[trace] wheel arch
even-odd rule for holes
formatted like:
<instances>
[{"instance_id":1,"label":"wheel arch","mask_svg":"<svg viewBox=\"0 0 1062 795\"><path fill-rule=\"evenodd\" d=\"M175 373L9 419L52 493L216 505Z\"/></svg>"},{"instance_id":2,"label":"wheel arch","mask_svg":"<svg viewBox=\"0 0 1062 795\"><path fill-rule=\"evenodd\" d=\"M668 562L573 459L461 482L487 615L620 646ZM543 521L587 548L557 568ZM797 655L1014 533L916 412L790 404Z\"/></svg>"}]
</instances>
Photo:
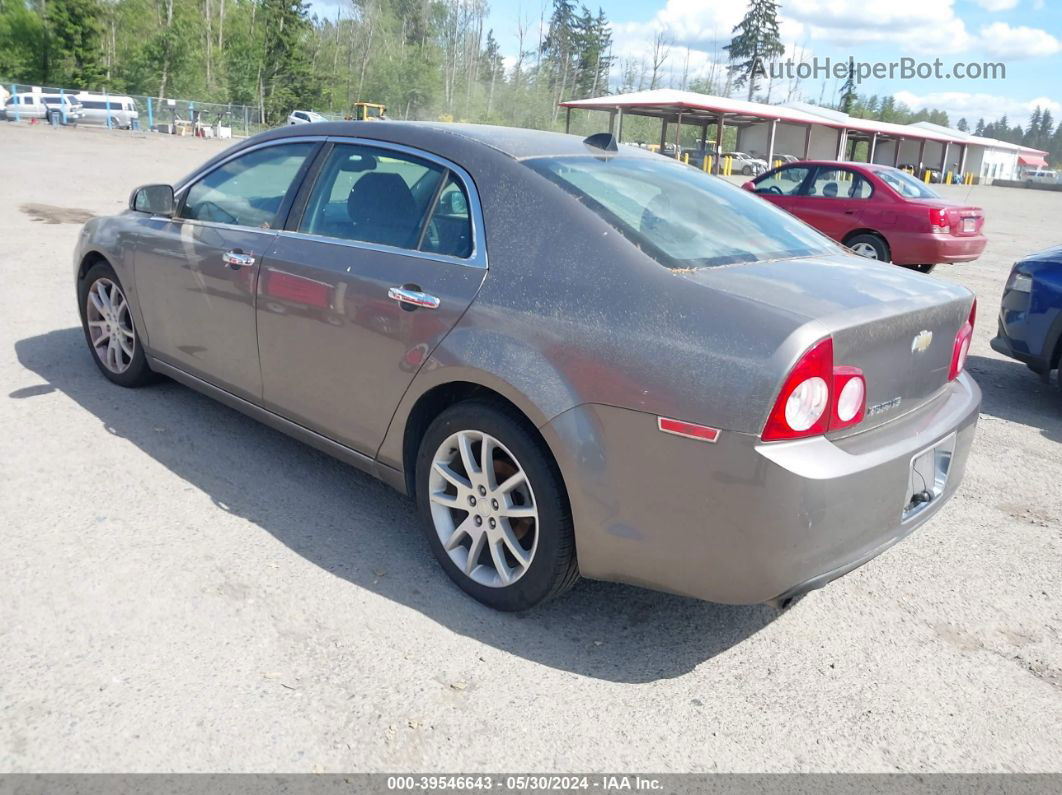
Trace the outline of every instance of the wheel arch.
<instances>
[{"instance_id":1,"label":"wheel arch","mask_svg":"<svg viewBox=\"0 0 1062 795\"><path fill-rule=\"evenodd\" d=\"M525 396L513 395L508 396L501 391L466 376L435 384L421 393L411 404L402 420L400 449L401 453L400 470L408 496L415 497L415 466L420 443L429 426L441 413L451 406L470 400L478 400L494 404L514 415L522 422L528 432L539 442L555 468L561 483L567 492L567 486L556 456L538 428L546 421ZM388 438L394 434L389 431Z\"/></svg>"},{"instance_id":2,"label":"wheel arch","mask_svg":"<svg viewBox=\"0 0 1062 795\"><path fill-rule=\"evenodd\" d=\"M103 262L109 264L113 268L114 266L110 259L104 254L98 250L94 249L90 249L84 253L78 265L77 280L79 282L84 279L90 269L99 262Z\"/></svg>"}]
</instances>

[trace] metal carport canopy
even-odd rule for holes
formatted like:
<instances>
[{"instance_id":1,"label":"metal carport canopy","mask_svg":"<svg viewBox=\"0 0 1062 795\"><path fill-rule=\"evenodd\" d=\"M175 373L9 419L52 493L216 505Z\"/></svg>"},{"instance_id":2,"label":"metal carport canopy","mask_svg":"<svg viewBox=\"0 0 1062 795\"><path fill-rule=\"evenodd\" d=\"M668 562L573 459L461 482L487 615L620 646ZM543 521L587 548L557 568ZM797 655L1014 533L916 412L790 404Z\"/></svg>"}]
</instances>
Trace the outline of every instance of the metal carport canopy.
<instances>
[{"instance_id":1,"label":"metal carport canopy","mask_svg":"<svg viewBox=\"0 0 1062 795\"><path fill-rule=\"evenodd\" d=\"M965 141L958 137L916 127L848 116L824 108L829 116L782 105L772 105L672 89L657 89L637 92L561 102L559 106L571 109L614 111L622 109L624 113L661 118L671 120L681 113L685 122L715 122L721 114L727 125L736 126L775 121L840 129L885 137L953 143Z\"/></svg>"},{"instance_id":2,"label":"metal carport canopy","mask_svg":"<svg viewBox=\"0 0 1062 795\"><path fill-rule=\"evenodd\" d=\"M610 111L621 109L626 113L670 119L680 113L690 120L714 122L719 115L725 115L727 124L748 124L774 120L799 124L813 124L839 129L845 125L795 109L671 89L658 89L632 93L561 102L560 106L565 108Z\"/></svg>"}]
</instances>

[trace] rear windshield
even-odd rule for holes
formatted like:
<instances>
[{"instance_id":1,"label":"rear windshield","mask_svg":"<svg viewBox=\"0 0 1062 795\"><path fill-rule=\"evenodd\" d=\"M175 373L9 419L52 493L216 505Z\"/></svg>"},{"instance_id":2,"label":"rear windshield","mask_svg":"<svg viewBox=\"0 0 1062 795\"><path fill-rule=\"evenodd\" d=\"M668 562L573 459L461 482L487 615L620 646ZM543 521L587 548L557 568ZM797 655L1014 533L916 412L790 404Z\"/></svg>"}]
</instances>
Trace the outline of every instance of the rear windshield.
<instances>
[{"instance_id":1,"label":"rear windshield","mask_svg":"<svg viewBox=\"0 0 1062 795\"><path fill-rule=\"evenodd\" d=\"M875 169L874 174L902 196L909 198L939 198L939 195L924 183L903 171L892 169Z\"/></svg>"},{"instance_id":2,"label":"rear windshield","mask_svg":"<svg viewBox=\"0 0 1062 795\"><path fill-rule=\"evenodd\" d=\"M669 268L690 268L837 253L837 245L810 227L758 197L717 178L663 157L575 157L526 159L525 164L570 193L651 256Z\"/></svg>"}]
</instances>

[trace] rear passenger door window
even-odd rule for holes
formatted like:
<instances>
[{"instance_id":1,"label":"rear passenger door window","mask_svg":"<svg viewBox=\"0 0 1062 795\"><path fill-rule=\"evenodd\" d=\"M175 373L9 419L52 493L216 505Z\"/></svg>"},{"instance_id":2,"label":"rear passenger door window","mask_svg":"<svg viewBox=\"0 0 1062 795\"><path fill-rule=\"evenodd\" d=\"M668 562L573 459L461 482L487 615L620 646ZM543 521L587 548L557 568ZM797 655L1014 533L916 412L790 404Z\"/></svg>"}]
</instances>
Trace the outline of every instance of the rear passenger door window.
<instances>
[{"instance_id":1,"label":"rear passenger door window","mask_svg":"<svg viewBox=\"0 0 1062 795\"><path fill-rule=\"evenodd\" d=\"M445 166L411 154L359 144L336 144L325 158L298 226L299 233L466 258L473 250L468 196L462 184Z\"/></svg>"}]
</instances>

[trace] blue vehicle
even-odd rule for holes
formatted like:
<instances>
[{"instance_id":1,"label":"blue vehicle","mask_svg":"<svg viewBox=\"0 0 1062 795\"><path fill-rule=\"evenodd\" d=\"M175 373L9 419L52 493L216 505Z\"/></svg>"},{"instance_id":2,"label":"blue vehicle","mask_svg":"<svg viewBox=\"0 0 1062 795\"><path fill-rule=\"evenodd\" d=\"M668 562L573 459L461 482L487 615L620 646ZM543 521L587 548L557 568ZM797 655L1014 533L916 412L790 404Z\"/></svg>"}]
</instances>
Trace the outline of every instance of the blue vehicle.
<instances>
[{"instance_id":1,"label":"blue vehicle","mask_svg":"<svg viewBox=\"0 0 1062 795\"><path fill-rule=\"evenodd\" d=\"M1052 370L1059 368L1062 355L1062 245L1029 256L1014 265L1003 294L998 322L998 336L991 341L992 349L1024 363L1047 380Z\"/></svg>"}]
</instances>

